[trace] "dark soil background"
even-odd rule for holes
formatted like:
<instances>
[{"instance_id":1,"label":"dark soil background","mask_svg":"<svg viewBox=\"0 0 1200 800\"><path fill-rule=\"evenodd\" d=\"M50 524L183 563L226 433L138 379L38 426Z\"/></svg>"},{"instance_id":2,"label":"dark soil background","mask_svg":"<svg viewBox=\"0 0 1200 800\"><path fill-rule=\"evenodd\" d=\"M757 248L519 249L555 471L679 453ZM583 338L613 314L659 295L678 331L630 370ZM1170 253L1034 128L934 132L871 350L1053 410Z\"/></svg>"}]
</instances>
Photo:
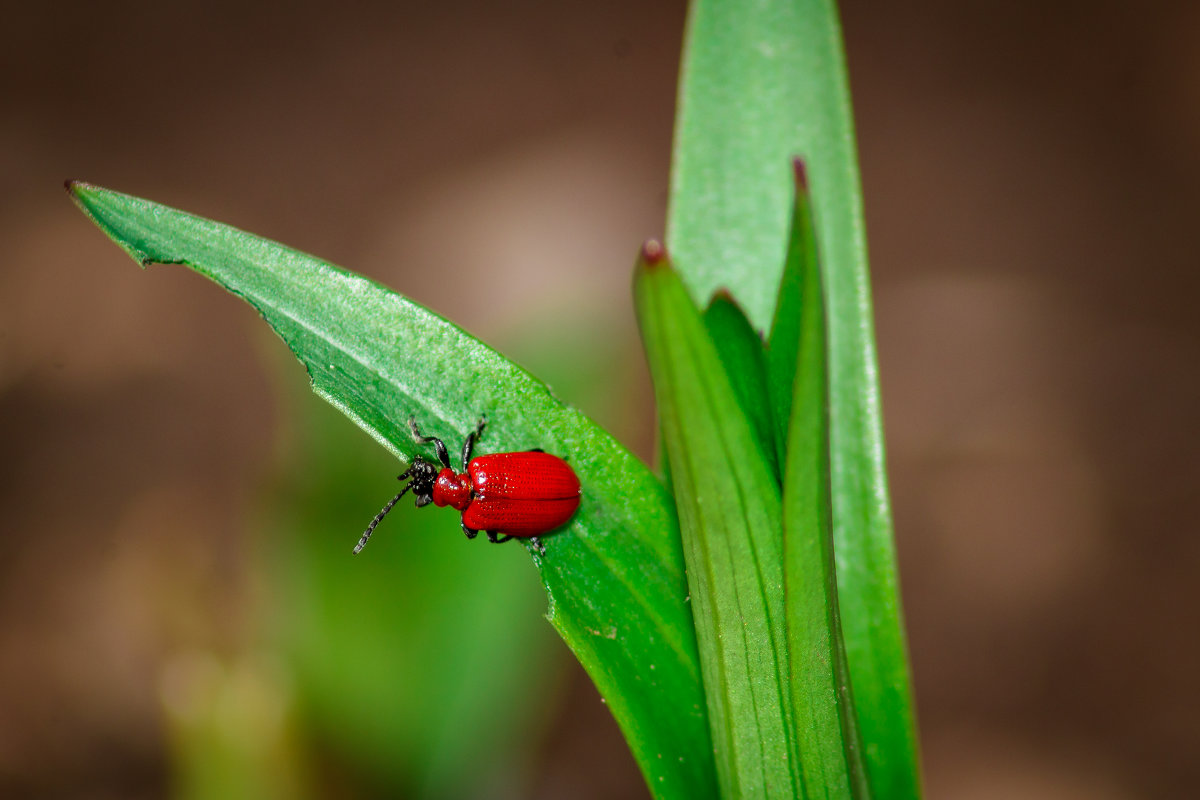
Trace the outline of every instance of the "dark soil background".
<instances>
[{"instance_id":1,"label":"dark soil background","mask_svg":"<svg viewBox=\"0 0 1200 800\"><path fill-rule=\"evenodd\" d=\"M275 347L246 308L179 269L139 271L77 212L60 188L64 178L81 178L235 224L380 279L499 345L544 320L546 337L585 312L638 368L635 412L604 420L643 455L653 452L653 415L628 295L632 257L644 237L662 234L676 74L685 6L618 1L614 3L294 4L195 3L8 4L0 36L0 791L26 797L158 797L170 792L170 757L157 685L174 649L228 646L246 635L241 611L253 593L244 558L247 515L269 465L277 413L261 351ZM886 4L847 0L843 15L863 166L893 498L930 799L1184 797L1200 781L1196 616L1200 606L1198 292L1200 288L1200 4L947 1ZM609 715L576 667L564 702L531 752L536 797L644 797L646 792Z\"/></svg>"}]
</instances>

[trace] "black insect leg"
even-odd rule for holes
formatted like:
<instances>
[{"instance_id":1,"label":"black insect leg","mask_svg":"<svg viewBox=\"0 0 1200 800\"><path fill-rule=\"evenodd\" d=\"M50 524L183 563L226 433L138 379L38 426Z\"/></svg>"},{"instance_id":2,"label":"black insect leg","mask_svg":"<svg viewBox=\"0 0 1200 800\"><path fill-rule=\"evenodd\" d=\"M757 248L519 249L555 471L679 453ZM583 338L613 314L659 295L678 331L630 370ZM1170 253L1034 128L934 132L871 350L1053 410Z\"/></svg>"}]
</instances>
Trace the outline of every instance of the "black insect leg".
<instances>
[{"instance_id":1,"label":"black insect leg","mask_svg":"<svg viewBox=\"0 0 1200 800\"><path fill-rule=\"evenodd\" d=\"M504 538L499 538L500 534L495 531L486 531L490 543L506 543L518 537L503 535ZM545 555L545 547L540 541L538 537L529 537L530 542L540 555Z\"/></svg>"},{"instance_id":2,"label":"black insect leg","mask_svg":"<svg viewBox=\"0 0 1200 800\"><path fill-rule=\"evenodd\" d=\"M464 523L460 523L464 533L468 539L473 539L477 536L479 531L468 528Z\"/></svg>"},{"instance_id":3,"label":"black insect leg","mask_svg":"<svg viewBox=\"0 0 1200 800\"><path fill-rule=\"evenodd\" d=\"M472 450L475 443L481 436L483 429L487 422L486 416L481 416L475 430L468 434L464 442L462 454L462 471L467 472Z\"/></svg>"},{"instance_id":4,"label":"black insect leg","mask_svg":"<svg viewBox=\"0 0 1200 800\"><path fill-rule=\"evenodd\" d=\"M433 443L438 459L444 467L450 468L450 463L447 450L443 441L436 437L422 435L414 418L410 417L409 424L414 440L420 443Z\"/></svg>"}]
</instances>

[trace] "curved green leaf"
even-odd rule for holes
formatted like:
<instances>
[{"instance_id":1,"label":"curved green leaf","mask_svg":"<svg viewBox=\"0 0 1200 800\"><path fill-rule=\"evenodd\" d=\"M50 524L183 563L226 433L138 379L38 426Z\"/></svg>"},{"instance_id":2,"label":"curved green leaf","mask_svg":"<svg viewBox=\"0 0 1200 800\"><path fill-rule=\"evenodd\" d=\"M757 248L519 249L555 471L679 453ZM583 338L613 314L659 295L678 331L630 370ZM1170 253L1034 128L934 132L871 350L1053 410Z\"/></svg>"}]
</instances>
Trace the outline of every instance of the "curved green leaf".
<instances>
[{"instance_id":1,"label":"curved green leaf","mask_svg":"<svg viewBox=\"0 0 1200 800\"><path fill-rule=\"evenodd\" d=\"M834 539L842 622L865 757L872 788L878 797L905 798L920 795L916 732L899 593L886 474L861 195L849 91L834 0L765 0L751 4L730 0L695 0L691 9L681 79L668 220L668 243L693 297L701 301L721 286L730 290L759 331L769 325L786 247L792 194L786 166L794 154L806 155L824 272L828 322L831 463Z\"/></svg>"},{"instance_id":2,"label":"curved green leaf","mask_svg":"<svg viewBox=\"0 0 1200 800\"><path fill-rule=\"evenodd\" d=\"M716 784L676 520L670 495L645 466L581 413L560 403L542 383L445 320L373 282L305 254L236 229L140 199L79 182L67 186L78 206L139 263L181 263L208 277L253 305L307 368L315 390L391 451L408 459L417 452L405 422L415 414L427 433L459 442L483 412L490 422L477 450L481 453L540 447L568 458L584 486L581 507L567 529L545 538L546 557L534 556L549 598L548 618L588 671L618 721L653 793L662 798L711 797ZM346 541L347 559L359 531L351 530Z\"/></svg>"},{"instance_id":3,"label":"curved green leaf","mask_svg":"<svg viewBox=\"0 0 1200 800\"><path fill-rule=\"evenodd\" d=\"M784 621L780 492L699 313L656 243L646 246L635 279L635 303L651 372L677 504L719 778L723 797L794 798L801 792L793 735Z\"/></svg>"},{"instance_id":4,"label":"curved green leaf","mask_svg":"<svg viewBox=\"0 0 1200 800\"><path fill-rule=\"evenodd\" d=\"M765 358L769 395L775 429L775 439L781 463L786 461L789 429L793 419L793 397L798 366L802 319L806 312L805 302L812 299L803 293L808 272L819 268L811 201L804 162L795 158L793 165L795 184L794 207L784 270L781 280ZM824 359L821 368L826 369Z\"/></svg>"}]
</instances>

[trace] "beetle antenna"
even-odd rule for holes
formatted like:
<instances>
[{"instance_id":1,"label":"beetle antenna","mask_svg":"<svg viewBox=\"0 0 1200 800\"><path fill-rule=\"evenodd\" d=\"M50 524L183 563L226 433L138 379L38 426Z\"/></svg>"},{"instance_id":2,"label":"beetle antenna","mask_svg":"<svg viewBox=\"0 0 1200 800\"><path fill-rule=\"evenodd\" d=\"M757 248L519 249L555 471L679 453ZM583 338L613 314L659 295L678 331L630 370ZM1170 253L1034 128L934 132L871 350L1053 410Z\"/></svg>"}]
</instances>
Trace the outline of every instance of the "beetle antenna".
<instances>
[{"instance_id":1,"label":"beetle antenna","mask_svg":"<svg viewBox=\"0 0 1200 800\"><path fill-rule=\"evenodd\" d=\"M402 490L391 499L374 518L368 526L353 550L353 554L358 554L365 546L368 540L377 526L403 496L412 486L411 482L404 486Z\"/></svg>"}]
</instances>

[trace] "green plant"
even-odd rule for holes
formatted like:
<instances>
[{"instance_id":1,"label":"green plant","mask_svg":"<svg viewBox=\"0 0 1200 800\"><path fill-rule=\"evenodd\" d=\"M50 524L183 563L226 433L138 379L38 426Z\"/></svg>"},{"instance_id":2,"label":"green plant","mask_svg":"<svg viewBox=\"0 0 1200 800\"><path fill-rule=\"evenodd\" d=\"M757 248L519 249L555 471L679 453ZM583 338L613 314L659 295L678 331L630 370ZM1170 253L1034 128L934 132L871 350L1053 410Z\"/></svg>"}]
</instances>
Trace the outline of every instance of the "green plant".
<instances>
[{"instance_id":1,"label":"green plant","mask_svg":"<svg viewBox=\"0 0 1200 800\"><path fill-rule=\"evenodd\" d=\"M82 182L68 185L79 206L139 263L185 264L251 303L305 365L316 392L403 460L417 453L404 422L415 413L431 433L457 442L484 408L490 417L489 451L538 447L568 455L583 485L583 504L568 530L545 539L546 556L533 555L550 602L547 616L605 696L655 797L916 797L919 793L916 746L885 481L860 198L847 86L835 9L826 0L774 0L751 7L731 0L701 0L692 7L682 77L668 231L669 253L647 244L636 272L635 297L660 411L668 475L663 481L588 418L559 402L538 380L456 327L398 294L313 257L211 221ZM787 168L798 153L806 156L807 170Z\"/></svg>"}]
</instances>

